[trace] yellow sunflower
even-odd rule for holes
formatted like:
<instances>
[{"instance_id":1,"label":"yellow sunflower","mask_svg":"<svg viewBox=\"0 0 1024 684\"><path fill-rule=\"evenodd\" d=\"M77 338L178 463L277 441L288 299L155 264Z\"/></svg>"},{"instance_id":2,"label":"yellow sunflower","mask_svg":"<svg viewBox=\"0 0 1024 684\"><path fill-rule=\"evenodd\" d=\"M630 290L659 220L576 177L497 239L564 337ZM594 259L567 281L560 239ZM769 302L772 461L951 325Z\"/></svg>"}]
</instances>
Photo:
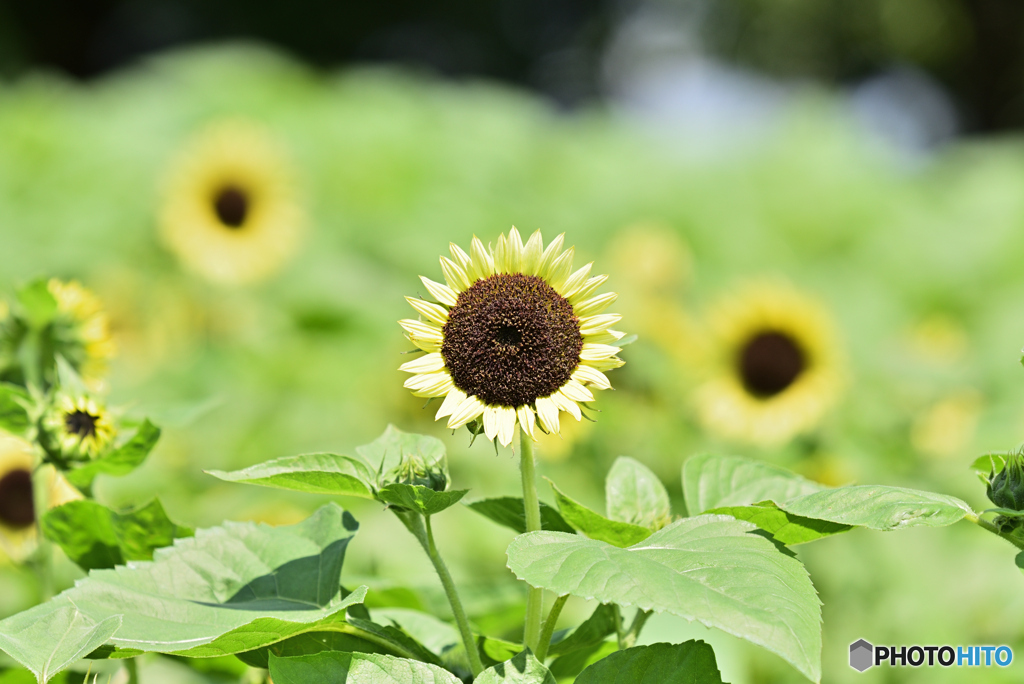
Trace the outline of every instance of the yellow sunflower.
<instances>
[{"instance_id":1,"label":"yellow sunflower","mask_svg":"<svg viewBox=\"0 0 1024 684\"><path fill-rule=\"evenodd\" d=\"M98 456L111 446L116 432L113 421L107 409L93 398L85 396L74 397L63 394L57 397L53 405L43 418L43 428L45 433L46 445L51 451L57 451L63 460L74 461L90 460Z\"/></svg>"},{"instance_id":2,"label":"yellow sunflower","mask_svg":"<svg viewBox=\"0 0 1024 684\"><path fill-rule=\"evenodd\" d=\"M99 299L89 290L76 281L65 282L52 278L47 284L48 290L57 303L57 313L54 324L55 347L76 369L90 386L99 386L106 371L108 362L115 354L116 348L110 333L109 319Z\"/></svg>"},{"instance_id":3,"label":"yellow sunflower","mask_svg":"<svg viewBox=\"0 0 1024 684\"><path fill-rule=\"evenodd\" d=\"M187 267L214 281L235 284L257 281L278 270L297 249L306 219L298 198L288 160L266 131L250 123L233 120L213 125L197 137L183 152L171 169L166 185L160 224L162 239Z\"/></svg>"},{"instance_id":4,"label":"yellow sunflower","mask_svg":"<svg viewBox=\"0 0 1024 684\"><path fill-rule=\"evenodd\" d=\"M400 370L413 374L404 384L417 397L445 397L435 419L448 417L447 426L454 429L482 418L483 432L507 446L511 443L517 424L534 439L537 422L542 431L559 433L559 411L567 412L579 421L582 416L579 404L594 401L592 390L611 388L604 372L622 366L615 343L625 335L610 328L622 318L617 314L602 313L618 296L614 293L594 294L608 276L590 276L591 263L573 272L574 247L563 251L564 235L557 236L545 249L540 231L535 232L524 245L515 227L489 247L474 236L469 254L451 243L451 259L440 257L446 285L421 277L423 284L438 303L406 297L422 318L399 321L410 340L426 355L402 365Z\"/></svg>"},{"instance_id":5,"label":"yellow sunflower","mask_svg":"<svg viewBox=\"0 0 1024 684\"><path fill-rule=\"evenodd\" d=\"M34 461L31 445L23 440L6 434L0 434L0 547L7 556L15 560L23 559L30 551L35 538L35 512L32 476Z\"/></svg>"},{"instance_id":6,"label":"yellow sunflower","mask_svg":"<svg viewBox=\"0 0 1024 684\"><path fill-rule=\"evenodd\" d=\"M751 284L722 300L710 315L711 341L705 379L696 392L698 417L706 428L726 438L768 446L780 444L816 426L838 395L841 385L841 359L836 332L828 314L820 304L789 286L775 282L760 282Z\"/></svg>"}]
</instances>

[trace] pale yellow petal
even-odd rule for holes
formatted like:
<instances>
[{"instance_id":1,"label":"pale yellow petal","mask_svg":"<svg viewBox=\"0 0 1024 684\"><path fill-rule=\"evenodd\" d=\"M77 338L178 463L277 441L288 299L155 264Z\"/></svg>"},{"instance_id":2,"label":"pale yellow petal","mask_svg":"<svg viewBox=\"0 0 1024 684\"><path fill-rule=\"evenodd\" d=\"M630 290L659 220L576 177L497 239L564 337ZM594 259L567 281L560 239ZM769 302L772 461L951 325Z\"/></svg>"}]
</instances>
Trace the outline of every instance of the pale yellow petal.
<instances>
[{"instance_id":1,"label":"pale yellow petal","mask_svg":"<svg viewBox=\"0 0 1024 684\"><path fill-rule=\"evenodd\" d=\"M580 318L580 333L585 336L593 335L601 332L618 322L623 318L620 314L600 314L586 317Z\"/></svg>"},{"instance_id":2,"label":"pale yellow petal","mask_svg":"<svg viewBox=\"0 0 1024 684\"><path fill-rule=\"evenodd\" d=\"M406 379L404 386L412 391L414 396L425 397L429 397L442 396L455 386L448 372L437 372L417 375L414 375Z\"/></svg>"},{"instance_id":3,"label":"pale yellow petal","mask_svg":"<svg viewBox=\"0 0 1024 684\"><path fill-rule=\"evenodd\" d=\"M584 301L599 287L608 279L608 275L604 274L602 275L594 276L590 278L580 287L578 291L567 297L574 306L578 303Z\"/></svg>"},{"instance_id":4,"label":"pale yellow petal","mask_svg":"<svg viewBox=\"0 0 1024 684\"><path fill-rule=\"evenodd\" d=\"M451 415L447 424L448 428L454 429L462 426L477 418L485 410L485 405L476 396L469 396L459 404L455 411Z\"/></svg>"},{"instance_id":5,"label":"pale yellow petal","mask_svg":"<svg viewBox=\"0 0 1024 684\"><path fill-rule=\"evenodd\" d=\"M559 392L567 398L575 402L579 402L586 403L594 401L593 393L576 380L571 379L560 388Z\"/></svg>"},{"instance_id":6,"label":"pale yellow petal","mask_svg":"<svg viewBox=\"0 0 1024 684\"><path fill-rule=\"evenodd\" d=\"M441 351L442 343L441 339L429 338L425 338L414 335L407 335L407 338L418 348L429 353L437 352Z\"/></svg>"},{"instance_id":7,"label":"pale yellow petal","mask_svg":"<svg viewBox=\"0 0 1024 684\"><path fill-rule=\"evenodd\" d=\"M463 270L467 272L470 270L471 258L463 249L454 243L450 243L449 246L453 261L459 265Z\"/></svg>"},{"instance_id":8,"label":"pale yellow petal","mask_svg":"<svg viewBox=\"0 0 1024 684\"><path fill-rule=\"evenodd\" d=\"M498 441L503 446L507 446L511 444L515 434L515 427L517 423L517 413L515 408L509 407L500 407L498 415Z\"/></svg>"},{"instance_id":9,"label":"pale yellow petal","mask_svg":"<svg viewBox=\"0 0 1024 684\"><path fill-rule=\"evenodd\" d=\"M580 409L576 402L569 398L560 390L552 394L550 398L560 410L570 413L578 422L582 419L582 414Z\"/></svg>"},{"instance_id":10,"label":"pale yellow petal","mask_svg":"<svg viewBox=\"0 0 1024 684\"><path fill-rule=\"evenodd\" d=\"M433 281L423 276L419 276L430 294L442 304L450 307L455 305L457 301L457 293L451 288L446 285Z\"/></svg>"},{"instance_id":11,"label":"pale yellow petal","mask_svg":"<svg viewBox=\"0 0 1024 684\"><path fill-rule=\"evenodd\" d=\"M467 395L457 388L453 388L446 396L435 416L435 421L444 417L452 415L461 403L466 400Z\"/></svg>"},{"instance_id":12,"label":"pale yellow petal","mask_svg":"<svg viewBox=\"0 0 1024 684\"><path fill-rule=\"evenodd\" d=\"M564 233L556 237L545 249L541 257L536 270L536 274L542 277L547 273L552 263L561 255L564 242Z\"/></svg>"},{"instance_id":13,"label":"pale yellow petal","mask_svg":"<svg viewBox=\"0 0 1024 684\"><path fill-rule=\"evenodd\" d=\"M484 408L483 415L484 432L489 440L493 440L498 436L500 424L500 414L501 408L494 406L488 406Z\"/></svg>"},{"instance_id":14,"label":"pale yellow petal","mask_svg":"<svg viewBox=\"0 0 1024 684\"><path fill-rule=\"evenodd\" d=\"M494 263L490 252L478 238L474 236L472 241L470 254L472 261L469 270L471 276L473 276L473 281L487 278L494 274Z\"/></svg>"},{"instance_id":15,"label":"pale yellow petal","mask_svg":"<svg viewBox=\"0 0 1024 684\"><path fill-rule=\"evenodd\" d=\"M559 294L568 299L578 290L583 286L593 265L592 261L569 276L561 287L557 290Z\"/></svg>"},{"instance_id":16,"label":"pale yellow petal","mask_svg":"<svg viewBox=\"0 0 1024 684\"><path fill-rule=\"evenodd\" d=\"M509 232L508 238L506 244L506 272L511 273L516 273L521 272L524 247L521 237L514 225Z\"/></svg>"},{"instance_id":17,"label":"pale yellow petal","mask_svg":"<svg viewBox=\"0 0 1024 684\"><path fill-rule=\"evenodd\" d=\"M572 379L578 382L603 390L611 388L611 384L607 377L600 371L588 365L580 364L572 375Z\"/></svg>"},{"instance_id":18,"label":"pale yellow petal","mask_svg":"<svg viewBox=\"0 0 1024 684\"><path fill-rule=\"evenodd\" d=\"M496 273L508 273L507 262L507 241L505 235L501 234L498 238L494 247L493 256L494 268Z\"/></svg>"},{"instance_id":19,"label":"pale yellow petal","mask_svg":"<svg viewBox=\"0 0 1024 684\"><path fill-rule=\"evenodd\" d=\"M573 307L574 314L578 317L585 317L598 314L609 306L613 302L617 299L618 294L613 292L609 292L591 298L578 304Z\"/></svg>"},{"instance_id":20,"label":"pale yellow petal","mask_svg":"<svg viewBox=\"0 0 1024 684\"><path fill-rule=\"evenodd\" d=\"M624 337L626 336L624 332L608 329L595 334L587 336L586 341L590 343L607 344L613 345Z\"/></svg>"},{"instance_id":21,"label":"pale yellow petal","mask_svg":"<svg viewBox=\"0 0 1024 684\"><path fill-rule=\"evenodd\" d=\"M448 314L446 309L439 305L420 299L407 296L406 299L414 309L430 321L443 325L448 319Z\"/></svg>"},{"instance_id":22,"label":"pale yellow petal","mask_svg":"<svg viewBox=\"0 0 1024 684\"><path fill-rule=\"evenodd\" d=\"M534 432L535 428L535 422L536 418L533 409L529 406L525 405L517 408L516 412L517 412L518 421L522 429L530 436L536 439Z\"/></svg>"},{"instance_id":23,"label":"pale yellow petal","mask_svg":"<svg viewBox=\"0 0 1024 684\"><path fill-rule=\"evenodd\" d=\"M621 348L609 345L599 344L583 343L580 355L581 361L599 361L613 356L619 352Z\"/></svg>"},{"instance_id":24,"label":"pale yellow petal","mask_svg":"<svg viewBox=\"0 0 1024 684\"><path fill-rule=\"evenodd\" d=\"M527 275L536 275L538 271L543 255L543 241L541 231L537 230L530 237L523 250L521 266L521 272Z\"/></svg>"},{"instance_id":25,"label":"pale yellow petal","mask_svg":"<svg viewBox=\"0 0 1024 684\"><path fill-rule=\"evenodd\" d=\"M601 371L606 371L615 369L624 366L626 362L616 356L597 360L586 360L581 362L581 366L584 365L594 368Z\"/></svg>"},{"instance_id":26,"label":"pale yellow petal","mask_svg":"<svg viewBox=\"0 0 1024 684\"><path fill-rule=\"evenodd\" d=\"M544 398L538 398L535 402L538 418L542 427L549 433L556 434L559 432L559 411L557 406L549 396Z\"/></svg>"},{"instance_id":27,"label":"pale yellow petal","mask_svg":"<svg viewBox=\"0 0 1024 684\"><path fill-rule=\"evenodd\" d=\"M441 328L435 324L430 322L414 320L415 319L403 319L398 322L406 331L411 336L441 342L443 338Z\"/></svg>"},{"instance_id":28,"label":"pale yellow petal","mask_svg":"<svg viewBox=\"0 0 1024 684\"><path fill-rule=\"evenodd\" d=\"M440 259L442 270L449 287L456 292L461 292L468 288L470 284L470 280L463 268L454 262L442 256Z\"/></svg>"},{"instance_id":29,"label":"pale yellow petal","mask_svg":"<svg viewBox=\"0 0 1024 684\"><path fill-rule=\"evenodd\" d=\"M400 371L414 373L430 373L439 371L443 369L445 364L442 354L434 352L403 364L399 368Z\"/></svg>"},{"instance_id":30,"label":"pale yellow petal","mask_svg":"<svg viewBox=\"0 0 1024 684\"><path fill-rule=\"evenodd\" d=\"M556 258L551 264L547 271L539 274L558 292L570 274L575 251L575 247L571 247Z\"/></svg>"}]
</instances>

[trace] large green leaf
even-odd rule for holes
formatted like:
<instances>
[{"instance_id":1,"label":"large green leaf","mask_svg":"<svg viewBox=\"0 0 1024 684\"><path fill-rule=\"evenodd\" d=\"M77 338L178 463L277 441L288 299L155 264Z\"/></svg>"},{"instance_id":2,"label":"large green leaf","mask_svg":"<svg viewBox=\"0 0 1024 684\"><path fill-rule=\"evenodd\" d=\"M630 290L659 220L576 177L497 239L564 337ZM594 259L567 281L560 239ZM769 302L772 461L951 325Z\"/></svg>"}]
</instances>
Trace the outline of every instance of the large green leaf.
<instances>
[{"instance_id":1,"label":"large green leaf","mask_svg":"<svg viewBox=\"0 0 1024 684\"><path fill-rule=\"evenodd\" d=\"M46 682L70 665L86 656L110 639L122 624L121 615L108 616L98 621L85 614L70 602L64 601L39 615L39 619L23 622L15 629L6 629L7 624L19 616L0 622L0 648L32 672L41 684Z\"/></svg>"},{"instance_id":2,"label":"large green leaf","mask_svg":"<svg viewBox=\"0 0 1024 684\"><path fill-rule=\"evenodd\" d=\"M413 609L393 607L373 609L372 614L374 621L380 624L390 623L400 628L438 656L444 656L453 648L461 645L461 638L455 626L429 613Z\"/></svg>"},{"instance_id":3,"label":"large green leaf","mask_svg":"<svg viewBox=\"0 0 1024 684\"><path fill-rule=\"evenodd\" d=\"M555 532L533 532L515 537L508 550L508 566L521 580L559 595L567 594L649 610L668 612L713 627L760 645L780 655L813 681L820 679L820 603L804 567L760 535L750 533L756 526L727 516L707 515L679 520L629 548L619 548L603 542Z\"/></svg>"},{"instance_id":4,"label":"large green leaf","mask_svg":"<svg viewBox=\"0 0 1024 684\"><path fill-rule=\"evenodd\" d=\"M689 516L695 516L711 509L729 506L742 506L769 500L779 504L794 498L822 490L824 486L806 479L783 468L763 462L736 457L702 454L691 457L684 465L682 478L684 495Z\"/></svg>"},{"instance_id":5,"label":"large green leaf","mask_svg":"<svg viewBox=\"0 0 1024 684\"><path fill-rule=\"evenodd\" d=\"M559 512L564 520L574 528L592 539L600 540L619 547L628 547L648 537L651 533L650 529L629 523L611 520L586 507L564 494L553 482L549 482L554 492Z\"/></svg>"},{"instance_id":6,"label":"large green leaf","mask_svg":"<svg viewBox=\"0 0 1024 684\"><path fill-rule=\"evenodd\" d=\"M680 644L659 643L646 646L639 646L616 652L586 668L575 680L575 684L722 684L713 649L703 641L691 640Z\"/></svg>"},{"instance_id":7,"label":"large green leaf","mask_svg":"<svg viewBox=\"0 0 1024 684\"><path fill-rule=\"evenodd\" d=\"M710 514L723 514L751 522L769 533L778 541L787 545L794 545L804 543L850 530L850 526L823 520L803 517L781 510L773 502L762 502L754 505L715 508L706 512Z\"/></svg>"},{"instance_id":8,"label":"large green leaf","mask_svg":"<svg viewBox=\"0 0 1024 684\"><path fill-rule=\"evenodd\" d=\"M384 433L372 443L356 448L356 453L387 479L388 474L401 467L403 463L416 462L428 469L441 469L447 476L447 472L444 443L434 437L404 432L392 425L388 425Z\"/></svg>"},{"instance_id":9,"label":"large green leaf","mask_svg":"<svg viewBox=\"0 0 1024 684\"><path fill-rule=\"evenodd\" d=\"M423 515L433 515L442 511L457 503L469 490L436 491L425 486L408 484L392 483L379 490L376 497L385 503L416 511Z\"/></svg>"},{"instance_id":10,"label":"large green leaf","mask_svg":"<svg viewBox=\"0 0 1024 684\"><path fill-rule=\"evenodd\" d=\"M207 471L210 475L226 481L260 485L274 488L322 494L354 496L364 498L373 498L374 475L368 466L358 459L348 456L325 453L317 453L283 457L275 459L237 471L228 472L218 471Z\"/></svg>"},{"instance_id":11,"label":"large green leaf","mask_svg":"<svg viewBox=\"0 0 1024 684\"><path fill-rule=\"evenodd\" d=\"M968 504L954 497L924 491L895 487L868 485L861 485L829 489L793 499L785 503L779 503L779 507L791 514L853 526L861 526L877 530L891 530L918 526L939 527L953 524L972 512Z\"/></svg>"},{"instance_id":12,"label":"large green leaf","mask_svg":"<svg viewBox=\"0 0 1024 684\"><path fill-rule=\"evenodd\" d=\"M140 562L110 570L97 570L55 599L0 622L0 637L8 639L47 624L58 634L70 607L93 625L117 618L122 624L107 641L107 654L124 656L151 651L198 657L219 656L257 649L305 632L352 630L345 620L345 608L362 601L367 587L363 586L342 599L339 579L345 551L358 526L352 516L331 503L297 526L275 528L251 523L231 523L197 532L194 538L178 539L172 547L155 551L153 562ZM27 667L40 671L51 658L52 643L40 639L23 650L9 653Z\"/></svg>"},{"instance_id":13,"label":"large green leaf","mask_svg":"<svg viewBox=\"0 0 1024 684\"><path fill-rule=\"evenodd\" d=\"M463 684L449 672L437 666L412 660L384 655L330 651L298 657L279 657L271 655L269 661L270 675L276 684Z\"/></svg>"},{"instance_id":14,"label":"large green leaf","mask_svg":"<svg viewBox=\"0 0 1024 684\"><path fill-rule=\"evenodd\" d=\"M27 392L20 387L7 383L0 383L0 429L19 436L25 432L29 424L29 418L27 408L30 404L31 400Z\"/></svg>"},{"instance_id":15,"label":"large green leaf","mask_svg":"<svg viewBox=\"0 0 1024 684\"><path fill-rule=\"evenodd\" d=\"M119 475L128 474L142 463L159 440L161 430L148 420L145 420L128 442L100 457L65 473L68 480L76 487L86 489L90 487L95 477L100 474Z\"/></svg>"},{"instance_id":16,"label":"large green leaf","mask_svg":"<svg viewBox=\"0 0 1024 684\"><path fill-rule=\"evenodd\" d=\"M526 531L525 509L523 499L519 497L496 497L473 501L466 504L469 508L499 524L522 534ZM567 532L575 532L574 528L565 521L556 509L543 502L540 502L541 521L542 529L547 530Z\"/></svg>"},{"instance_id":17,"label":"large green leaf","mask_svg":"<svg viewBox=\"0 0 1024 684\"><path fill-rule=\"evenodd\" d=\"M546 667L527 649L512 658L487 669L474 680L474 684L556 684L556 680Z\"/></svg>"},{"instance_id":18,"label":"large green leaf","mask_svg":"<svg viewBox=\"0 0 1024 684\"><path fill-rule=\"evenodd\" d=\"M557 658L548 665L549 670L559 680L577 676L583 669L617 651L618 647L617 641L605 641L587 649L574 650Z\"/></svg>"},{"instance_id":19,"label":"large green leaf","mask_svg":"<svg viewBox=\"0 0 1024 684\"><path fill-rule=\"evenodd\" d=\"M553 635L552 642L548 650L549 655L555 656L583 649L591 649L601 644L607 637L615 632L616 628L615 607L610 604L600 604L587 620L574 629L561 631Z\"/></svg>"},{"instance_id":20,"label":"large green leaf","mask_svg":"<svg viewBox=\"0 0 1024 684\"><path fill-rule=\"evenodd\" d=\"M628 457L622 456L615 461L606 478L606 496L607 516L612 520L629 523L655 530L665 526L671 521L671 508L668 494L662 483L652 471L640 462Z\"/></svg>"},{"instance_id":21,"label":"large green leaf","mask_svg":"<svg viewBox=\"0 0 1024 684\"><path fill-rule=\"evenodd\" d=\"M192 530L175 524L166 515L159 501L155 500L136 510L120 513L91 500L80 500L67 503L49 511L42 517L42 529L46 537L59 545L69 558L85 570L111 568L131 560L151 560L155 549L171 545L175 539L192 536Z\"/></svg>"}]
</instances>

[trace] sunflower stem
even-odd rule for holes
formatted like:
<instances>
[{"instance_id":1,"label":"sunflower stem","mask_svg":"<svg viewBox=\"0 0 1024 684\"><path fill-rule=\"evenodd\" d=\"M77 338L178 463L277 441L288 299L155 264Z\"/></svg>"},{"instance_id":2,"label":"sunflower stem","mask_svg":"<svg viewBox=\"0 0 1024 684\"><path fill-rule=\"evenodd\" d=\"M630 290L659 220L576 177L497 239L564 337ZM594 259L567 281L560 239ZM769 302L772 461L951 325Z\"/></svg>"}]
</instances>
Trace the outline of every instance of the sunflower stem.
<instances>
[{"instance_id":1,"label":"sunflower stem","mask_svg":"<svg viewBox=\"0 0 1024 684\"><path fill-rule=\"evenodd\" d=\"M400 512L395 511L399 518L417 539L430 559L440 579L446 594L466 651L472 673L474 677L484 670L471 629L452 577L436 546L432 532L431 517L412 512Z\"/></svg>"},{"instance_id":2,"label":"sunflower stem","mask_svg":"<svg viewBox=\"0 0 1024 684\"><path fill-rule=\"evenodd\" d=\"M543 625L537 650L535 655L538 660L543 662L547 655L555 625L565 604L570 595L566 594L556 598Z\"/></svg>"},{"instance_id":3,"label":"sunflower stem","mask_svg":"<svg viewBox=\"0 0 1024 684\"><path fill-rule=\"evenodd\" d=\"M125 661L125 666L128 676L127 684L139 684L137 665L135 658L130 658Z\"/></svg>"},{"instance_id":4,"label":"sunflower stem","mask_svg":"<svg viewBox=\"0 0 1024 684\"><path fill-rule=\"evenodd\" d=\"M535 462L532 438L520 427L521 468L526 527L526 532L541 531L540 509L536 486ZM528 586L524 631L524 644L536 654L540 640L543 593L543 589Z\"/></svg>"}]
</instances>

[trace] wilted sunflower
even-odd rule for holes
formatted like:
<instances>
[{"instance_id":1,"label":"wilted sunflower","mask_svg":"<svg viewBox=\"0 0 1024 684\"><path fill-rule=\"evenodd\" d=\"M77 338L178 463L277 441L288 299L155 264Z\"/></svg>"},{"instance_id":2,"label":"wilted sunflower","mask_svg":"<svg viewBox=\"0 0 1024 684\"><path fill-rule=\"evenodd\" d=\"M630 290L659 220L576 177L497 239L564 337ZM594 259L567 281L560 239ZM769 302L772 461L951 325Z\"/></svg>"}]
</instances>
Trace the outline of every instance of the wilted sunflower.
<instances>
[{"instance_id":1,"label":"wilted sunflower","mask_svg":"<svg viewBox=\"0 0 1024 684\"><path fill-rule=\"evenodd\" d=\"M69 395L63 394L57 397L43 420L43 433L44 445L49 451L59 454L60 459L68 461L80 461L92 459L104 452L111 444L116 432L112 419L107 409L94 399L86 396L73 397Z\"/></svg>"},{"instance_id":2,"label":"wilted sunflower","mask_svg":"<svg viewBox=\"0 0 1024 684\"><path fill-rule=\"evenodd\" d=\"M540 231L535 232L525 245L514 226L507 236L500 235L495 246L486 246L475 236L469 254L451 243L451 259L440 257L446 285L421 277L426 289L439 303L406 297L422 319L400 321L410 340L427 354L399 368L413 374L404 384L418 397L445 397L435 419L449 416L448 426L454 429L482 417L484 433L504 445L511 444L517 423L532 437L537 420L544 431L558 433L560 410L581 420L580 404L594 400L591 390L611 388L604 372L624 365L616 355L621 349L613 344L625 335L610 328L621 319L620 315L602 313L617 297L616 293L594 294L608 276L589 276L592 263L572 272L573 248L563 251L564 236L558 236L545 249Z\"/></svg>"},{"instance_id":3,"label":"wilted sunflower","mask_svg":"<svg viewBox=\"0 0 1024 684\"><path fill-rule=\"evenodd\" d=\"M303 228L304 214L297 197L288 161L267 132L253 124L240 121L229 121L214 125L202 133L187 147L173 166L168 177L160 220L161 235L166 245L191 269L214 281L237 284L259 280L276 271L295 251Z\"/></svg>"},{"instance_id":4,"label":"wilted sunflower","mask_svg":"<svg viewBox=\"0 0 1024 684\"><path fill-rule=\"evenodd\" d=\"M24 556L34 536L35 514L32 473L34 462L31 445L23 440L4 434L0 434L0 547L10 557L17 560Z\"/></svg>"},{"instance_id":5,"label":"wilted sunflower","mask_svg":"<svg viewBox=\"0 0 1024 684\"><path fill-rule=\"evenodd\" d=\"M76 369L90 386L95 386L101 382L109 360L114 356L115 346L110 334L109 319L99 299L89 290L76 281L66 282L51 278L46 287L57 303L57 314L53 323L54 346Z\"/></svg>"},{"instance_id":6,"label":"wilted sunflower","mask_svg":"<svg viewBox=\"0 0 1024 684\"><path fill-rule=\"evenodd\" d=\"M763 282L752 284L721 301L711 314L711 345L707 378L696 392L698 415L705 427L724 437L768 446L781 443L815 426L836 398L841 385L840 356L837 337L829 316L819 304L788 286L779 283Z\"/></svg>"}]
</instances>

